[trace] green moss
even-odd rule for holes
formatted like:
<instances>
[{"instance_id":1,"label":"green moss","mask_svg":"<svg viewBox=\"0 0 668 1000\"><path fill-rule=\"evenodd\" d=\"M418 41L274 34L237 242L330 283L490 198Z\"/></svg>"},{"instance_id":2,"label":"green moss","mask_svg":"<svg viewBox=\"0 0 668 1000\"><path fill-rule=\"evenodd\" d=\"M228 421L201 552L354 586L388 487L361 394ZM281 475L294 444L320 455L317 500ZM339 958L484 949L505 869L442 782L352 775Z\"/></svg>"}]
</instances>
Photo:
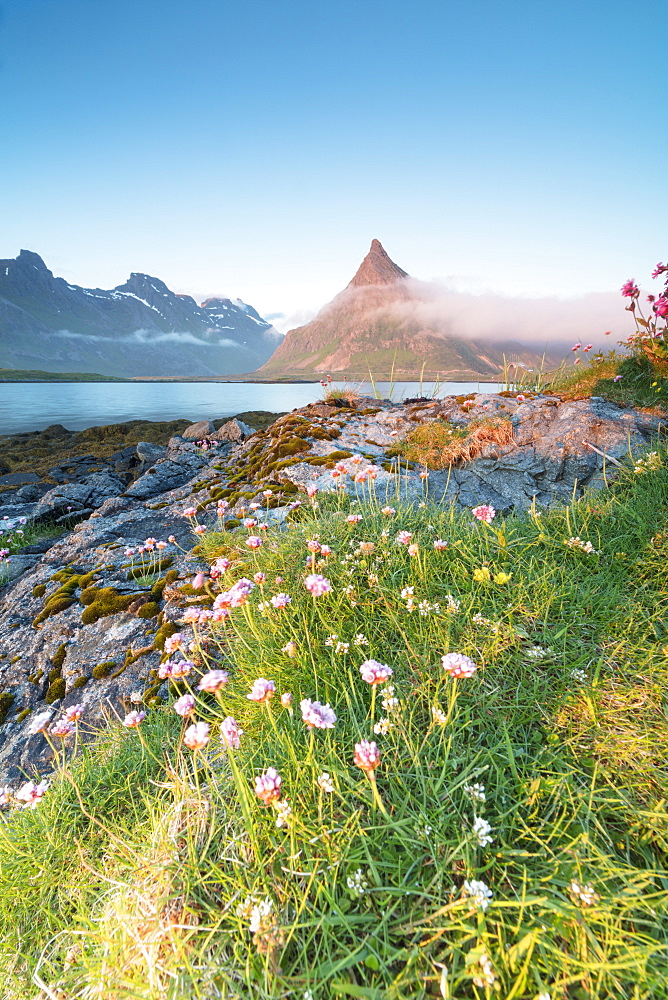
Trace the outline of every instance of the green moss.
<instances>
[{"instance_id":1,"label":"green moss","mask_svg":"<svg viewBox=\"0 0 668 1000\"><path fill-rule=\"evenodd\" d=\"M241 525L241 520L234 518L230 518L225 521L224 526L225 530L229 531L233 530Z\"/></svg>"},{"instance_id":2,"label":"green moss","mask_svg":"<svg viewBox=\"0 0 668 1000\"><path fill-rule=\"evenodd\" d=\"M78 580L78 587L83 590L91 585L95 579L97 573L96 571L92 571L88 573L80 576Z\"/></svg>"},{"instance_id":3,"label":"green moss","mask_svg":"<svg viewBox=\"0 0 668 1000\"><path fill-rule=\"evenodd\" d=\"M157 616L160 611L160 607L158 603L150 601L140 607L136 612L136 616L143 619L149 619Z\"/></svg>"},{"instance_id":4,"label":"green moss","mask_svg":"<svg viewBox=\"0 0 668 1000\"><path fill-rule=\"evenodd\" d=\"M50 704L64 697L66 692L66 681L61 677L56 678L58 679L53 680L48 689L45 698L46 703Z\"/></svg>"},{"instance_id":5,"label":"green moss","mask_svg":"<svg viewBox=\"0 0 668 1000\"><path fill-rule=\"evenodd\" d=\"M29 715L31 710L30 708L26 708L19 713L16 719L17 722L21 722Z\"/></svg>"},{"instance_id":6,"label":"green moss","mask_svg":"<svg viewBox=\"0 0 668 1000\"><path fill-rule=\"evenodd\" d=\"M40 584L33 587L32 594L33 597L42 597L46 590L47 584Z\"/></svg>"},{"instance_id":7,"label":"green moss","mask_svg":"<svg viewBox=\"0 0 668 1000\"><path fill-rule=\"evenodd\" d=\"M352 453L348 451L342 450L337 450L330 453L327 457L332 460L339 461L350 458L352 457Z\"/></svg>"},{"instance_id":8,"label":"green moss","mask_svg":"<svg viewBox=\"0 0 668 1000\"><path fill-rule=\"evenodd\" d=\"M368 415L372 415L380 412L380 408L369 407L359 411L361 415L365 416Z\"/></svg>"},{"instance_id":9,"label":"green moss","mask_svg":"<svg viewBox=\"0 0 668 1000\"><path fill-rule=\"evenodd\" d=\"M0 725L5 721L11 709L15 699L15 695L6 691L5 693L0 694Z\"/></svg>"},{"instance_id":10,"label":"green moss","mask_svg":"<svg viewBox=\"0 0 668 1000\"><path fill-rule=\"evenodd\" d=\"M89 679L87 676L80 676L74 681L73 686L76 689L80 688L86 685Z\"/></svg>"},{"instance_id":11,"label":"green moss","mask_svg":"<svg viewBox=\"0 0 668 1000\"><path fill-rule=\"evenodd\" d=\"M158 649L162 650L164 647L164 643L166 638L178 632L178 627L173 623L169 622L162 625L156 634L152 646L153 649Z\"/></svg>"},{"instance_id":12,"label":"green moss","mask_svg":"<svg viewBox=\"0 0 668 1000\"><path fill-rule=\"evenodd\" d=\"M132 602L137 599L138 594L121 595L113 588L102 588L97 590L93 599L85 608L82 617L82 624L91 624L103 617L125 611Z\"/></svg>"},{"instance_id":13,"label":"green moss","mask_svg":"<svg viewBox=\"0 0 668 1000\"><path fill-rule=\"evenodd\" d=\"M170 505L169 504L168 502L161 502L154 505L152 505L147 509L156 510L162 509Z\"/></svg>"},{"instance_id":14,"label":"green moss","mask_svg":"<svg viewBox=\"0 0 668 1000\"><path fill-rule=\"evenodd\" d=\"M22 654L18 654L11 658L10 662L11 664L15 664L17 662L22 658Z\"/></svg>"},{"instance_id":15,"label":"green moss","mask_svg":"<svg viewBox=\"0 0 668 1000\"><path fill-rule=\"evenodd\" d=\"M95 666L92 671L92 678L99 679L107 677L117 666L117 661L105 661Z\"/></svg>"},{"instance_id":16,"label":"green moss","mask_svg":"<svg viewBox=\"0 0 668 1000\"><path fill-rule=\"evenodd\" d=\"M74 599L65 597L57 599L55 595L45 606L42 612L33 619L32 625L36 627L46 620L46 619L67 609L74 603Z\"/></svg>"},{"instance_id":17,"label":"green moss","mask_svg":"<svg viewBox=\"0 0 668 1000\"><path fill-rule=\"evenodd\" d=\"M277 458L282 458L306 452L310 449L310 445L308 441L298 437L292 437L287 440L282 442L277 449Z\"/></svg>"},{"instance_id":18,"label":"green moss","mask_svg":"<svg viewBox=\"0 0 668 1000\"><path fill-rule=\"evenodd\" d=\"M56 652L51 659L52 665L55 670L61 671L66 657L67 647L65 643L62 643L58 648Z\"/></svg>"}]
</instances>

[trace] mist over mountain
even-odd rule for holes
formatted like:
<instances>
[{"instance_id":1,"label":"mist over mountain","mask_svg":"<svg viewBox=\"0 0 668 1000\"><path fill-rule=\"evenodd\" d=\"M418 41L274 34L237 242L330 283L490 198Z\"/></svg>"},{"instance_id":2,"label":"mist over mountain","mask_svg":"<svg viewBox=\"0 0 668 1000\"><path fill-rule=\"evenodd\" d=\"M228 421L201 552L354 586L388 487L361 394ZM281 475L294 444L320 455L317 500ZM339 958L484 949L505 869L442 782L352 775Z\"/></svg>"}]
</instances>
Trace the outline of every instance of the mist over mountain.
<instances>
[{"instance_id":1,"label":"mist over mountain","mask_svg":"<svg viewBox=\"0 0 668 1000\"><path fill-rule=\"evenodd\" d=\"M440 376L452 379L495 379L503 369L504 363L515 362L529 368L557 366L567 357L576 339L602 346L611 338L603 336L610 329L622 335L624 313L616 294L594 294L576 299L520 299L488 294L477 295L453 291L434 283L417 281L391 259L376 238L349 285L308 322L288 332L274 354L256 373L264 377L301 376L331 372L344 373L350 377L389 376L392 370L397 377Z\"/></svg>"},{"instance_id":2,"label":"mist over mountain","mask_svg":"<svg viewBox=\"0 0 668 1000\"><path fill-rule=\"evenodd\" d=\"M116 376L159 375L213 376L251 370L268 359L282 336L248 304L226 298L209 299L199 306L191 296L173 293L159 278L133 272L125 283L109 290L83 288L54 276L38 254L23 249L16 259L0 260L0 367L25 369L34 368L57 372L90 371Z\"/></svg>"}]
</instances>

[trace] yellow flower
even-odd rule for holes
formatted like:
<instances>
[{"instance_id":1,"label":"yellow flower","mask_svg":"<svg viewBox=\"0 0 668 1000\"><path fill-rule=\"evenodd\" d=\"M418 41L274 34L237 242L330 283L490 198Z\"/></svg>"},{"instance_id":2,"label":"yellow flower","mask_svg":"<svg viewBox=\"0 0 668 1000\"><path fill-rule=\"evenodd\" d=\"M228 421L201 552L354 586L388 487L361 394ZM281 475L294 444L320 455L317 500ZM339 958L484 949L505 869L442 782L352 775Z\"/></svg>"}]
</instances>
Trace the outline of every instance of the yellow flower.
<instances>
[{"instance_id":1,"label":"yellow flower","mask_svg":"<svg viewBox=\"0 0 668 1000\"><path fill-rule=\"evenodd\" d=\"M501 585L505 584L509 582L512 576L513 575L505 572L498 572L494 577L494 583Z\"/></svg>"},{"instance_id":2,"label":"yellow flower","mask_svg":"<svg viewBox=\"0 0 668 1000\"><path fill-rule=\"evenodd\" d=\"M473 571L473 578L475 582L481 583L485 583L490 581L491 577L490 570L486 567L482 567Z\"/></svg>"}]
</instances>

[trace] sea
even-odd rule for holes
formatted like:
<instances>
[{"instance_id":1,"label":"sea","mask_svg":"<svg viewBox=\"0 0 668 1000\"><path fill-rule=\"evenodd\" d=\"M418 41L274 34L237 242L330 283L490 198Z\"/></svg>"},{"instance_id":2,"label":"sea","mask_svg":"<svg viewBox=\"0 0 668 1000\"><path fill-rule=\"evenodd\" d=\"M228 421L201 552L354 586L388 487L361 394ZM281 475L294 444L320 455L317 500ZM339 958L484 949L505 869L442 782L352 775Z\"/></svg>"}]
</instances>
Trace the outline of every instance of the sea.
<instances>
[{"instance_id":1,"label":"sea","mask_svg":"<svg viewBox=\"0 0 668 1000\"><path fill-rule=\"evenodd\" d=\"M208 418L212 420L229 417L245 411L263 410L274 412L288 411L322 399L325 391L319 383L159 382L116 383L112 382L34 383L0 383L0 435L40 430L57 423L73 432L91 427L134 420L165 421L183 419L193 422ZM502 386L496 382L413 382L335 383L334 388L355 388L362 394L399 401L416 396L437 397L481 391L498 391Z\"/></svg>"}]
</instances>

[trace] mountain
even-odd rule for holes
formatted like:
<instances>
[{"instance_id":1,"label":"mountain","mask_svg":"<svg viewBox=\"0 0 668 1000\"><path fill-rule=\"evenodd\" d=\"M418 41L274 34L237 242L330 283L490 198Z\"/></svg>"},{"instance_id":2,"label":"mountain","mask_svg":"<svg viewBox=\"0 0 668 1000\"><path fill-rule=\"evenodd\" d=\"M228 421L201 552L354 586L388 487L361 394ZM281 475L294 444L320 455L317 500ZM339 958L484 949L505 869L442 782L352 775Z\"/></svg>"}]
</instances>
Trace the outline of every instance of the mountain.
<instances>
[{"instance_id":1,"label":"mountain","mask_svg":"<svg viewBox=\"0 0 668 1000\"><path fill-rule=\"evenodd\" d=\"M325 306L311 322L288 332L272 356L255 374L264 377L305 377L332 372L354 377L386 377L431 376L449 379L496 379L506 363L517 363L530 368L540 367L544 352L513 340L465 339L449 328L451 323L439 319L422 286L391 260L379 241L374 239L367 255L347 287ZM557 366L564 355L558 350L544 360Z\"/></svg>"},{"instance_id":2,"label":"mountain","mask_svg":"<svg viewBox=\"0 0 668 1000\"><path fill-rule=\"evenodd\" d=\"M250 370L267 361L282 337L250 306L238 300L212 298L199 306L191 296L173 293L160 279L141 273L132 273L126 282L111 290L86 289L54 276L38 254L23 249L16 259L0 260L0 368L38 368L54 371L93 371L114 376L159 375L215 376Z\"/></svg>"}]
</instances>

